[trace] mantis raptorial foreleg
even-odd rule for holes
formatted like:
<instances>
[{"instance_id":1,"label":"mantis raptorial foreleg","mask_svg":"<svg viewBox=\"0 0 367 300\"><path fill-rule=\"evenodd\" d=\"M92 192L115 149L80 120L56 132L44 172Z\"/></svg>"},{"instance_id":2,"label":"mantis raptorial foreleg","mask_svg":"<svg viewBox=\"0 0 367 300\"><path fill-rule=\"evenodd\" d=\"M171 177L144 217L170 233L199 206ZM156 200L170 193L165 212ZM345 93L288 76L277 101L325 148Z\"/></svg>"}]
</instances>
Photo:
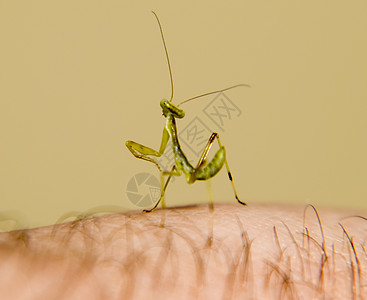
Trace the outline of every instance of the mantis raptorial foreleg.
<instances>
[{"instance_id":1,"label":"mantis raptorial foreleg","mask_svg":"<svg viewBox=\"0 0 367 300\"><path fill-rule=\"evenodd\" d=\"M137 158L145 160L153 163L156 165L160 172L162 172L162 171L159 165L153 158L147 156L152 156L159 157L163 154L166 148L167 144L169 140L169 134L166 128L164 128L160 147L159 151L157 151L153 149L130 140L126 141L125 145L133 155Z\"/></svg>"}]
</instances>

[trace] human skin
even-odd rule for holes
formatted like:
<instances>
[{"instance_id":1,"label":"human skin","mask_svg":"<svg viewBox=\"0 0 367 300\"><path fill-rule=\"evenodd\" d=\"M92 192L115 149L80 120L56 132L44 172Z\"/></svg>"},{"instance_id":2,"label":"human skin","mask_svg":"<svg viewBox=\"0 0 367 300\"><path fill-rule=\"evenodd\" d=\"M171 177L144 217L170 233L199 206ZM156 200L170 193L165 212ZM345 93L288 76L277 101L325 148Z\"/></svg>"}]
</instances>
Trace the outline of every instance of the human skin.
<instances>
[{"instance_id":1,"label":"human skin","mask_svg":"<svg viewBox=\"0 0 367 300\"><path fill-rule=\"evenodd\" d=\"M0 234L0 299L362 299L367 297L367 285L366 220L355 215L364 215L360 212L319 209L321 227L313 207L274 205L259 205L217 204L212 214L206 205L158 210L148 214L137 212L99 216L46 227Z\"/></svg>"}]
</instances>

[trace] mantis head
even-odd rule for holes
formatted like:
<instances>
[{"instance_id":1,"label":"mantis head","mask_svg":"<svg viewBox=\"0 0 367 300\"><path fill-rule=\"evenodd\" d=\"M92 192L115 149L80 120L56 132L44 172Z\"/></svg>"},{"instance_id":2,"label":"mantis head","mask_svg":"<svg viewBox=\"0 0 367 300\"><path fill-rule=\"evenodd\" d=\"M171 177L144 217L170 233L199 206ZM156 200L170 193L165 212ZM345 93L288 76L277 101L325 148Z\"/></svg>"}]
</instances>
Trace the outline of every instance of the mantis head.
<instances>
[{"instance_id":1,"label":"mantis head","mask_svg":"<svg viewBox=\"0 0 367 300\"><path fill-rule=\"evenodd\" d=\"M182 118L185 116L185 112L181 109L176 106L170 101L166 99L162 99L160 103L160 105L162 109L162 113L166 118L168 115L172 115L176 118Z\"/></svg>"}]
</instances>

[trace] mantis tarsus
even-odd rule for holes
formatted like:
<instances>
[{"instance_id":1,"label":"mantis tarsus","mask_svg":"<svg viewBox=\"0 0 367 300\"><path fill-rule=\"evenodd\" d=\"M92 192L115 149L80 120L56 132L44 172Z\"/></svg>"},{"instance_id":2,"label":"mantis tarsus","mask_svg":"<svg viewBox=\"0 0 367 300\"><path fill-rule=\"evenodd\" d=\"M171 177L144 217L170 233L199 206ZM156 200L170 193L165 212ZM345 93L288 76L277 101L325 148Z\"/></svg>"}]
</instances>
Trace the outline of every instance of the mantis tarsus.
<instances>
[{"instance_id":1,"label":"mantis tarsus","mask_svg":"<svg viewBox=\"0 0 367 300\"><path fill-rule=\"evenodd\" d=\"M235 198L242 206L247 204L239 200L233 181L233 180L226 157L226 152L224 147L221 143L218 133L212 133L200 158L195 168L191 165L182 150L178 138L176 124L176 118L180 119L184 117L186 113L178 107L184 103L201 97L225 91L240 86L249 86L246 84L240 84L223 89L206 93L183 101L177 105L172 103L173 95L173 78L168 53L161 25L158 17L154 11L153 11L159 26L168 65L171 83L171 95L170 100L162 99L160 103L163 115L166 119L166 123L164 128L160 147L158 151L130 140L125 143L130 152L137 158L151 162L156 165L161 174L161 193L160 198L157 202L154 207L148 210L144 210L144 212L150 212L156 208L161 201L164 208L164 195L169 182L172 176L178 176L185 175L187 183L191 184L198 180L207 180L215 176L225 164L227 170L228 176L231 182ZM175 164L170 171L162 171L158 163L152 157L159 157L163 154L170 139L172 143L172 148L174 156ZM209 162L206 160L209 150L216 139L219 145L219 149L214 156ZM164 184L164 175L169 176Z\"/></svg>"}]
</instances>

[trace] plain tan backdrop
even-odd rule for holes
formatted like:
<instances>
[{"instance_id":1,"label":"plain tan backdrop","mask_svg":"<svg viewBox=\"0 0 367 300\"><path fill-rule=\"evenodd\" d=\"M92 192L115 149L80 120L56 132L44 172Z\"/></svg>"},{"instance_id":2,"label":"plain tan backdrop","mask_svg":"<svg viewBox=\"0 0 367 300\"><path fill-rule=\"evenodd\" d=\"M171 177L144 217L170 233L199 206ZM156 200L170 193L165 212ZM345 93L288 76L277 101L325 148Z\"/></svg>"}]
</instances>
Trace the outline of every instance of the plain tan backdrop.
<instances>
[{"instance_id":1,"label":"plain tan backdrop","mask_svg":"<svg viewBox=\"0 0 367 300\"><path fill-rule=\"evenodd\" d=\"M203 115L203 108L215 98L211 96L185 104L186 118L177 122L179 131L197 116L212 130L219 132L227 150L228 161L241 199L250 203L272 203L277 202L348 208L367 208L367 1L361 1L215 1L87 1L0 1L0 128L1 132L0 163L0 199L2 212L19 212L24 218L24 226L38 226L54 223L62 214L72 211L83 211L100 205L116 205L129 209L138 209L126 199L126 185L130 178L141 171L159 176L156 168L147 162L135 159L123 145L128 138L158 149L164 124L158 101L170 96L169 77L158 26L151 10L156 10L162 24L173 70L176 103L186 98L239 83L249 83L251 88L238 88L225 93L243 113L225 123L224 132ZM167 205L180 205L207 201L207 186L201 182L188 186L182 176L168 187ZM224 171L212 180L214 201L234 201L232 191Z\"/></svg>"}]
</instances>

